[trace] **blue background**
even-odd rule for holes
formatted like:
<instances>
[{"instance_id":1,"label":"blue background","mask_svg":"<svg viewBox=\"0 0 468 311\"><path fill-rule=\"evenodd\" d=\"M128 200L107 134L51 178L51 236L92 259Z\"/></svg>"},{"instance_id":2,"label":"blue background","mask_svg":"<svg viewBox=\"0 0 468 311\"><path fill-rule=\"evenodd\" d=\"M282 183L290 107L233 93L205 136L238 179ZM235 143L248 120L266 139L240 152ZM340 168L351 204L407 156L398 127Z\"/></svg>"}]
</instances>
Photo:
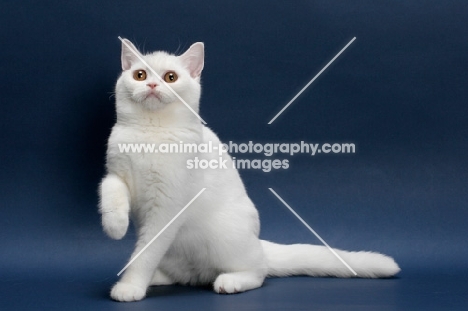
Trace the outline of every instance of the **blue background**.
<instances>
[{"instance_id":1,"label":"blue background","mask_svg":"<svg viewBox=\"0 0 468 311\"><path fill-rule=\"evenodd\" d=\"M441 309L460 310L467 308L468 244L467 240L468 156L468 90L468 4L464 1L208 1L170 1L165 2L147 1L20 1L3 1L0 5L1 118L0 231L0 310L41 309L94 309L261 310L283 309L296 310L390 310ZM97 186L104 173L105 143L115 120L113 86L120 72L120 42L116 36L127 37L144 51L163 50L181 53L195 41L204 41L206 50L201 115L223 141L296 142L303 140L316 143L355 142L358 153L349 155L293 156L288 169L266 173L250 170L241 172L249 193L258 208L262 219L262 238L285 243L320 243L266 188L274 188L332 247L352 250L373 250L392 255L403 269L397 278L386 280L348 280L299 277L267 280L263 288L239 295L219 296L207 289L176 286L152 289L147 300L126 305L109 300L108 291L131 253L135 236L131 233L122 241L112 241L102 233L97 207ZM270 126L267 122L354 36L356 41Z\"/></svg>"}]
</instances>

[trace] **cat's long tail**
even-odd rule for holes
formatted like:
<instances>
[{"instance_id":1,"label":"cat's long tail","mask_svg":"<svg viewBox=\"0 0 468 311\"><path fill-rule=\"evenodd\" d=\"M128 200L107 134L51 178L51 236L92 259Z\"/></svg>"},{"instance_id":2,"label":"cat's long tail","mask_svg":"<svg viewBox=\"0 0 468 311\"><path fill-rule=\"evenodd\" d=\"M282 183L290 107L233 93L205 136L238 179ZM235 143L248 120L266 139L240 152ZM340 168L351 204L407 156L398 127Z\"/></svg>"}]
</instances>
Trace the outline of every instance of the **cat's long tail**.
<instances>
[{"instance_id":1,"label":"cat's long tail","mask_svg":"<svg viewBox=\"0 0 468 311\"><path fill-rule=\"evenodd\" d=\"M393 276L399 272L400 268L392 258L378 253L366 252L350 252L333 249L358 275L354 275L326 246L321 246L304 244L282 245L262 240L262 244L267 261L268 271L268 276L279 276L277 277L296 275L325 276L344 277L383 278Z\"/></svg>"}]
</instances>

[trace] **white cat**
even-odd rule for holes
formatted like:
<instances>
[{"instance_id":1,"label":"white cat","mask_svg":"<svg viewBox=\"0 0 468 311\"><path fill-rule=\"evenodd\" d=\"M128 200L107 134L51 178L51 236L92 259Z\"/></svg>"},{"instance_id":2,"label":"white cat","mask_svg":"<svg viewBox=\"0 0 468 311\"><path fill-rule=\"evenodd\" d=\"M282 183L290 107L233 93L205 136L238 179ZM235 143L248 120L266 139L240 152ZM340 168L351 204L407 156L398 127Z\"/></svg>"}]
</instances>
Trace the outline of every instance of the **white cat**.
<instances>
[{"instance_id":1,"label":"white cat","mask_svg":"<svg viewBox=\"0 0 468 311\"><path fill-rule=\"evenodd\" d=\"M107 161L107 173L100 186L100 210L104 230L112 239L120 239L125 235L131 215L137 231L137 242L132 258L202 189L207 188L180 217L126 269L121 278L111 290L111 298L120 301L136 301L144 298L148 287L152 285L185 284L195 285L212 283L215 292L228 294L241 292L261 287L266 276L279 276L300 275L350 277L354 276L326 247L310 245L281 245L259 239L260 224L257 211L248 196L238 173L232 166L231 157L226 153L222 156L227 162L227 168L201 170L187 169L187 160L192 159L196 156L200 159L218 159L218 154L202 153L195 154L171 153L121 153L117 144L128 143L206 143L210 141L216 146L221 144L217 136L207 127L203 125L195 114L169 89L168 85L197 113L201 91L200 77L204 64L204 44L195 42L181 57L162 52L142 56L131 42L124 38L122 48L122 73L116 84L116 100L117 120L108 142ZM335 250L361 277L377 278L394 276L400 269L392 258L380 254L367 252L348 252ZM163 83L139 59L135 53L142 57L147 63L167 84Z\"/></svg>"}]
</instances>

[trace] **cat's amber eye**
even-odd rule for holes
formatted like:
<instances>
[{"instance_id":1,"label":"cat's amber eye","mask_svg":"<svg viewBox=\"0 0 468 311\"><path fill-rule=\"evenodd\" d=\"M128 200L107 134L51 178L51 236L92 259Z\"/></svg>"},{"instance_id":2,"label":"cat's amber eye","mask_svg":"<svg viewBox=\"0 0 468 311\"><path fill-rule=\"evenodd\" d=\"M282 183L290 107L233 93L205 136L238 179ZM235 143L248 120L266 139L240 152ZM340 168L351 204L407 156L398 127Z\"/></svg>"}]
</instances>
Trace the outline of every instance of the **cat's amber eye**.
<instances>
[{"instance_id":1,"label":"cat's amber eye","mask_svg":"<svg viewBox=\"0 0 468 311\"><path fill-rule=\"evenodd\" d=\"M164 79L166 83L171 83L175 82L178 78L177 74L175 72L171 71L167 72L164 76Z\"/></svg>"},{"instance_id":2,"label":"cat's amber eye","mask_svg":"<svg viewBox=\"0 0 468 311\"><path fill-rule=\"evenodd\" d=\"M147 75L145 70L136 70L135 72L134 70L133 78L138 81L142 81L146 80Z\"/></svg>"}]
</instances>

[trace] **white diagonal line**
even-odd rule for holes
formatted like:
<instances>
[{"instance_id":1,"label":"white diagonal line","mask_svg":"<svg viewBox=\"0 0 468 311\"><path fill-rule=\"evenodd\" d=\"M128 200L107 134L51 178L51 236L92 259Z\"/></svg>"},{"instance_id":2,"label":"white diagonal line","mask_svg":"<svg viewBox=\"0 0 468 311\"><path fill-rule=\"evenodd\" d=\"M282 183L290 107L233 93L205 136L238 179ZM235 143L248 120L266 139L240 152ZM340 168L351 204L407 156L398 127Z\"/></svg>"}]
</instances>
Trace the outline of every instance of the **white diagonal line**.
<instances>
[{"instance_id":1,"label":"white diagonal line","mask_svg":"<svg viewBox=\"0 0 468 311\"><path fill-rule=\"evenodd\" d=\"M296 212L271 188L267 188L291 211L311 232L335 255L356 277L358 275L331 247L313 230Z\"/></svg>"},{"instance_id":2,"label":"white diagonal line","mask_svg":"<svg viewBox=\"0 0 468 311\"><path fill-rule=\"evenodd\" d=\"M163 84L180 100L181 100L184 105L195 115L196 115L199 120L204 124L208 124L200 117L200 115L191 108L180 95L171 88L161 77L158 73L156 73L154 69L148 65L146 61L141 57L137 51L136 51L131 47L119 36L118 38L121 40L123 44L125 44L127 48L131 50L138 59L155 75L156 75Z\"/></svg>"},{"instance_id":3,"label":"white diagonal line","mask_svg":"<svg viewBox=\"0 0 468 311\"><path fill-rule=\"evenodd\" d=\"M133 258L130 261L117 275L119 276L148 248L165 230L183 213L196 199L200 196L202 192L206 190L206 188L202 188L202 190L189 202L187 204L181 211L177 213L171 221L164 227L161 230L153 239L149 241L145 247Z\"/></svg>"},{"instance_id":4,"label":"white diagonal line","mask_svg":"<svg viewBox=\"0 0 468 311\"><path fill-rule=\"evenodd\" d=\"M309 82L309 83L302 88L297 95L292 98L276 115L276 116L271 119L268 123L269 125L273 123L278 116L281 114L309 87L320 75L322 73L343 53L353 42L356 38L355 36L334 58L317 74Z\"/></svg>"}]
</instances>

